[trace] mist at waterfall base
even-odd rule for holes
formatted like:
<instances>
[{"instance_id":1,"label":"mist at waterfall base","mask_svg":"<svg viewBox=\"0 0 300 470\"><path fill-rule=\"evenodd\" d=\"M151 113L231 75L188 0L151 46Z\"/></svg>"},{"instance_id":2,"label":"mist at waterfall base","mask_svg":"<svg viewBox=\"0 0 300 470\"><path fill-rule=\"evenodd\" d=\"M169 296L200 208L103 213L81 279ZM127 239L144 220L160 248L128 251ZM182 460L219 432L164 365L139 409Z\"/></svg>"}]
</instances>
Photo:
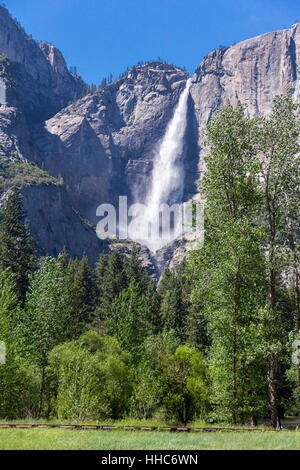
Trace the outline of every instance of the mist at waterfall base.
<instances>
[{"instance_id":1,"label":"mist at waterfall base","mask_svg":"<svg viewBox=\"0 0 300 470\"><path fill-rule=\"evenodd\" d=\"M184 212L183 207L181 203L183 194L184 184L184 176L183 155L184 139L187 122L187 113L188 99L191 79L188 79L185 88L181 94L179 100L154 159L150 186L146 196L144 205L137 202L130 207L128 215L134 218L128 228L128 234L129 238L146 246L154 253L161 248L175 239L182 235L182 231Z\"/></svg>"}]
</instances>

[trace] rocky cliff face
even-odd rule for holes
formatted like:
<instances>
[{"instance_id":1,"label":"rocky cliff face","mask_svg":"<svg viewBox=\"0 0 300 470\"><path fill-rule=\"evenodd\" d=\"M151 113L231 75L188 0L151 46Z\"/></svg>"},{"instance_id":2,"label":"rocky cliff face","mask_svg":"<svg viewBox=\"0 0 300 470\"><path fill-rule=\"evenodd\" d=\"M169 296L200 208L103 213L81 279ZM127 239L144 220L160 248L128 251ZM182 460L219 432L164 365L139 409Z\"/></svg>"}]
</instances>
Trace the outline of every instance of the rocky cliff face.
<instances>
[{"instance_id":1,"label":"rocky cliff face","mask_svg":"<svg viewBox=\"0 0 300 470\"><path fill-rule=\"evenodd\" d=\"M0 52L9 58L0 57L0 158L33 163L58 179L63 186L51 184L25 188L23 192L33 234L38 241L41 253L55 254L65 245L72 256L79 255L85 250L93 263L104 245L98 241L94 232L84 219L93 224L97 222L96 207L103 202L117 203L119 195L127 195L130 201L143 201L150 178L155 151L170 119L188 77L184 70L169 64L153 62L133 67L114 83L92 93L80 78L69 73L62 55L53 45L33 41L9 15L5 9L0 7ZM190 91L184 152L185 178L184 198L188 199L196 193L199 176L202 170L202 142L205 126L215 111L222 105L244 103L248 106L249 115L269 112L275 95L294 88L296 100L300 98L300 23L289 29L266 34L213 52L206 57L193 74ZM184 250L175 243L158 254L155 261L151 254L141 248L141 258L158 273L177 251L173 263L184 255Z\"/></svg>"},{"instance_id":2,"label":"rocky cliff face","mask_svg":"<svg viewBox=\"0 0 300 470\"><path fill-rule=\"evenodd\" d=\"M253 116L259 113L264 114L270 112L275 95L287 93L292 87L295 98L299 102L300 94L300 22L288 29L268 33L242 42L227 48L222 48L209 54L197 68L192 78L191 94L194 104L199 131L199 147L201 147L203 132L205 126L215 111L220 107L226 105L236 106L239 102L247 105L249 115Z\"/></svg>"},{"instance_id":3,"label":"rocky cliff face","mask_svg":"<svg viewBox=\"0 0 300 470\"><path fill-rule=\"evenodd\" d=\"M116 202L119 195L128 195L131 201L136 200L142 201L152 168L152 161L155 147L163 135L187 78L186 73L172 65L157 63L149 63L145 65L134 67L121 79L109 86L85 97L64 109L50 119L35 128L36 158L39 165L43 163L48 171L56 176L62 176L75 206L91 220L96 221L96 207L103 202Z\"/></svg>"},{"instance_id":4,"label":"rocky cliff face","mask_svg":"<svg viewBox=\"0 0 300 470\"><path fill-rule=\"evenodd\" d=\"M2 98L0 105L0 162L15 162L30 163L35 162L34 126L51 116L71 101L86 93L88 87L79 77L75 77L69 73L62 54L54 46L44 43L37 43L28 36L17 22L13 20L5 8L0 7L0 71ZM56 255L65 245L73 256L81 256L83 251L86 251L90 259L94 261L98 255L100 250L105 249L105 244L95 237L95 231L74 208L65 188L51 182L51 177L47 183L42 181L37 187L33 177L34 186L27 183L23 189L24 204L30 221L31 230L36 243L36 247L39 254L45 254ZM41 167L45 166L41 161Z\"/></svg>"},{"instance_id":5,"label":"rocky cliff face","mask_svg":"<svg viewBox=\"0 0 300 470\"><path fill-rule=\"evenodd\" d=\"M7 72L12 78L11 88L14 92L9 94L9 102L22 107L24 112L30 121L38 122L51 116L63 107L67 105L69 101L84 94L88 86L78 77L72 76L69 72L61 52L52 45L45 43L37 43L26 34L21 26L14 20L10 16L6 8L0 7L0 52L9 58L10 65Z\"/></svg>"},{"instance_id":6,"label":"rocky cliff face","mask_svg":"<svg viewBox=\"0 0 300 470\"><path fill-rule=\"evenodd\" d=\"M44 186L39 186L27 187L23 189L23 196L24 206L31 225L31 231L33 238L36 242L36 249L42 255L57 256L66 246L68 251L74 257L82 258L83 250L90 259L94 262L100 251L107 250L107 244L99 240L95 235L95 227L82 218L78 212L73 208L68 195L64 188L59 187L52 185Z\"/></svg>"}]
</instances>

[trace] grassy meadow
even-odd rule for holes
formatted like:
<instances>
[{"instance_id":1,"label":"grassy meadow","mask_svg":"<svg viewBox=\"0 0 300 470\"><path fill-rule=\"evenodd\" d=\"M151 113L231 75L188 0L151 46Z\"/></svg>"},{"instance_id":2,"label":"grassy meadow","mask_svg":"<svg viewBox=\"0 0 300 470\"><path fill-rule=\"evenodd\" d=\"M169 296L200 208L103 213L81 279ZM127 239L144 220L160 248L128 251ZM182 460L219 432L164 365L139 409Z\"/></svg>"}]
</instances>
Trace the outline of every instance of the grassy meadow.
<instances>
[{"instance_id":1,"label":"grassy meadow","mask_svg":"<svg viewBox=\"0 0 300 470\"><path fill-rule=\"evenodd\" d=\"M0 429L0 450L296 450L300 450L300 431L262 432L257 433L251 432L193 432L187 433L159 431L91 430L74 430L54 428L34 428L32 429Z\"/></svg>"}]
</instances>

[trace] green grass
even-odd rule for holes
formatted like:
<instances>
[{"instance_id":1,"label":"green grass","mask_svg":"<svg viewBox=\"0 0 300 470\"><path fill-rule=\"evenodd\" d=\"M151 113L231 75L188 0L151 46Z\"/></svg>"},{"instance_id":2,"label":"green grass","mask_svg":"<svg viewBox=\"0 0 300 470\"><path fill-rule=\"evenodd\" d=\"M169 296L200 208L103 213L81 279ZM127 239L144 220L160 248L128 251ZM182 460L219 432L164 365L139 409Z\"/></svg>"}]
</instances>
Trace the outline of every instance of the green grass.
<instances>
[{"instance_id":1,"label":"green grass","mask_svg":"<svg viewBox=\"0 0 300 470\"><path fill-rule=\"evenodd\" d=\"M126 431L76 430L52 429L0 429L0 450L185 450L245 450L249 449L284 450L300 450L300 431L282 431L277 433L225 432L190 433L186 434L155 431Z\"/></svg>"},{"instance_id":2,"label":"green grass","mask_svg":"<svg viewBox=\"0 0 300 470\"><path fill-rule=\"evenodd\" d=\"M42 169L30 163L24 163L17 160L12 161L8 160L0 159L0 191L6 190L13 186L21 187L28 186L39 186L43 184L52 184L59 185L58 180Z\"/></svg>"},{"instance_id":3,"label":"green grass","mask_svg":"<svg viewBox=\"0 0 300 470\"><path fill-rule=\"evenodd\" d=\"M123 427L124 426L153 426L157 427L172 426L181 426L177 421L165 420L160 416L148 419L137 419L130 417L122 418L124 419L114 420L108 419L99 421L93 420L83 422L75 419L69 420L65 420L54 418L48 420L45 418L36 419L30 418L26 418L14 420L1 419L0 423L38 424L87 424L110 425ZM217 422L209 423L203 420L198 419L187 424L187 426L197 428L236 428L240 429L244 428L248 429L252 427L249 424L243 425L240 424L235 426L227 423ZM264 424L260 424L256 429L271 430L272 428Z\"/></svg>"}]
</instances>

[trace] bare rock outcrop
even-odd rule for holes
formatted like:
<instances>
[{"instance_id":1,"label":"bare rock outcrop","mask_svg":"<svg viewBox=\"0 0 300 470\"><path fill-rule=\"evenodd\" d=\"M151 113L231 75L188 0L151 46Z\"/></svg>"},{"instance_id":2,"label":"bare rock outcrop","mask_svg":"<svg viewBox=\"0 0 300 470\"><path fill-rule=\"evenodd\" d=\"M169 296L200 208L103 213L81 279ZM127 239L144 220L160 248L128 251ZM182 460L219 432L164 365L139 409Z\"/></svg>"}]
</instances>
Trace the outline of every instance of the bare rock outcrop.
<instances>
[{"instance_id":1,"label":"bare rock outcrop","mask_svg":"<svg viewBox=\"0 0 300 470\"><path fill-rule=\"evenodd\" d=\"M133 67L118 81L79 100L61 111L50 119L35 128L35 141L37 149L37 161L39 165L43 164L45 169L56 176L61 175L65 183L74 204L87 217L96 222L96 207L103 202L117 203L119 195L127 195L130 201L143 199L145 188L149 182L152 166L152 161L156 146L162 137L187 78L185 71L167 64L155 62Z\"/></svg>"},{"instance_id":2,"label":"bare rock outcrop","mask_svg":"<svg viewBox=\"0 0 300 470\"><path fill-rule=\"evenodd\" d=\"M73 99L82 95L87 90L87 86L79 77L71 75L68 70L64 59L60 51L53 46L47 43L38 43L26 34L24 30L17 20L13 20L7 10L1 6L0 9L0 53L5 54L8 58L10 63L9 72L13 79L15 92L19 105L23 104L23 109L29 120L36 122L49 117L66 105Z\"/></svg>"},{"instance_id":3,"label":"bare rock outcrop","mask_svg":"<svg viewBox=\"0 0 300 470\"><path fill-rule=\"evenodd\" d=\"M219 107L227 105L236 106L239 102L246 105L250 117L259 113L264 114L269 113L272 107L273 98L277 95L287 93L290 89L294 90L295 99L299 102L300 94L300 83L299 79L300 63L300 22L288 29L267 33L254 38L243 41L228 48L223 47L210 53L197 68L192 78L191 94L194 104L199 133L199 148L203 145L203 132L207 123L213 114ZM201 157L199 161L201 167Z\"/></svg>"}]
</instances>

